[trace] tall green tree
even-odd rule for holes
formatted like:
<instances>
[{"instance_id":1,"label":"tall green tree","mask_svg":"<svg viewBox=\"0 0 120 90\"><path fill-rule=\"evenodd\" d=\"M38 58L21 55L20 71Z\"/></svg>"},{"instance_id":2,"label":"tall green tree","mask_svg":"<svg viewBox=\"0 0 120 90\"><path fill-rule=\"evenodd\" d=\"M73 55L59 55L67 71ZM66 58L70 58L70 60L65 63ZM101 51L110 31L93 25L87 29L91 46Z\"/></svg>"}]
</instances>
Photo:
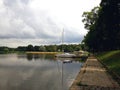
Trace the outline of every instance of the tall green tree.
<instances>
[{"instance_id":1,"label":"tall green tree","mask_svg":"<svg viewBox=\"0 0 120 90\"><path fill-rule=\"evenodd\" d=\"M96 51L98 49L96 49L98 45L97 40L95 40L99 38L97 38L96 23L99 17L99 13L101 8L99 7L95 7L89 12L84 12L82 16L85 18L82 20L85 25L85 27L88 31L89 30L87 34L84 38L83 42L84 42L86 47L89 47L87 49L91 50L89 51L94 51L92 50Z\"/></svg>"},{"instance_id":2,"label":"tall green tree","mask_svg":"<svg viewBox=\"0 0 120 90\"><path fill-rule=\"evenodd\" d=\"M100 10L100 7L95 7L89 12L84 12L82 16L83 17L84 17L82 21L84 24L86 29L89 30L93 30L97 19L98 19L99 15L98 14Z\"/></svg>"},{"instance_id":3,"label":"tall green tree","mask_svg":"<svg viewBox=\"0 0 120 90\"><path fill-rule=\"evenodd\" d=\"M102 45L103 50L107 50L120 49L120 37L119 39L120 35L120 0L102 0L100 5L102 8L102 9L99 14L99 19L98 19L96 28L99 33L98 37L99 36L102 35L100 42L101 42L101 47Z\"/></svg>"},{"instance_id":4,"label":"tall green tree","mask_svg":"<svg viewBox=\"0 0 120 90\"><path fill-rule=\"evenodd\" d=\"M120 49L120 0L102 0L100 4L100 8L97 11L97 13L95 12L96 8L95 8L90 12L85 15L87 16L83 15L85 19L83 19L83 22L85 22L85 27L90 30L87 35L86 35L84 40L83 40L85 43L89 48L89 50L96 51L103 51L107 50ZM90 23L91 22L93 23Z\"/></svg>"}]
</instances>

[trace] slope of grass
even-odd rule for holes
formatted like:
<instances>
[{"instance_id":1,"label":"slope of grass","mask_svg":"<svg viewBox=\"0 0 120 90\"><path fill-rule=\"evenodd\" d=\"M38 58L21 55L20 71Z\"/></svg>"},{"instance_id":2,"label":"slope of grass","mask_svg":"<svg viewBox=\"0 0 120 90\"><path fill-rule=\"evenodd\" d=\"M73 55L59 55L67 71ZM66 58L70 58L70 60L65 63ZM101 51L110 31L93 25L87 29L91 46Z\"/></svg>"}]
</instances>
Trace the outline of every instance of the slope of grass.
<instances>
[{"instance_id":1,"label":"slope of grass","mask_svg":"<svg viewBox=\"0 0 120 90\"><path fill-rule=\"evenodd\" d=\"M112 51L100 53L97 55L97 58L102 61L105 65L107 65L108 68L116 73L120 76L120 50L115 50L117 51Z\"/></svg>"}]
</instances>

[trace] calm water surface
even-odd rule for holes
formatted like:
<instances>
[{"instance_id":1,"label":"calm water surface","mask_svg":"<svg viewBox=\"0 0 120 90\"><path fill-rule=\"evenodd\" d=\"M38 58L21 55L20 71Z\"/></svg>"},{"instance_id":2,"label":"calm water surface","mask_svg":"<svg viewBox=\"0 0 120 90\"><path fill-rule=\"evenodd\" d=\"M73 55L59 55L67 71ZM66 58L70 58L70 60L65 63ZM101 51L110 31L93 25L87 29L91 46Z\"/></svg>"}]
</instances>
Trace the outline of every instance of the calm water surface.
<instances>
[{"instance_id":1,"label":"calm water surface","mask_svg":"<svg viewBox=\"0 0 120 90\"><path fill-rule=\"evenodd\" d=\"M83 63L81 62L75 61L71 63L69 63L63 64L61 59L55 59L54 56L50 55L28 55L24 54L20 55L16 54L9 54L3 55L5 54L1 55L0 56L0 90L68 90L73 81L78 73Z\"/></svg>"}]
</instances>

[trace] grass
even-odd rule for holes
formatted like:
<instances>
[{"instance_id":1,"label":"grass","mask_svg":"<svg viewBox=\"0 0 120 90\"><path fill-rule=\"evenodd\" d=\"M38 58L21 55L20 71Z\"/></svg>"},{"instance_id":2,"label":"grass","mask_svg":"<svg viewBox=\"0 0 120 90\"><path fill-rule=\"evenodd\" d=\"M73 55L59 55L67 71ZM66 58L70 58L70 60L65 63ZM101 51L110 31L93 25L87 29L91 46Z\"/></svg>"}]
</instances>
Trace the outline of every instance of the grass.
<instances>
[{"instance_id":1,"label":"grass","mask_svg":"<svg viewBox=\"0 0 120 90\"><path fill-rule=\"evenodd\" d=\"M107 66L110 70L114 72L120 76L120 50L117 50L115 51L103 52L98 54L97 57L100 61L102 61L106 66L107 64Z\"/></svg>"}]
</instances>

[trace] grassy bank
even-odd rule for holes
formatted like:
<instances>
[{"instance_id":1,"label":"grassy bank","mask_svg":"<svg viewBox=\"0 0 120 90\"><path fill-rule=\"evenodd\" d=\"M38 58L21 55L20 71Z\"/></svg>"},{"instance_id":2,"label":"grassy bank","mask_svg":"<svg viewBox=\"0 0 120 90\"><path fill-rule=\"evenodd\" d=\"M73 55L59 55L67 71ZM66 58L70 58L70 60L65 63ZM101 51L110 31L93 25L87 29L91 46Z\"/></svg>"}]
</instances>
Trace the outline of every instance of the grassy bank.
<instances>
[{"instance_id":1,"label":"grassy bank","mask_svg":"<svg viewBox=\"0 0 120 90\"><path fill-rule=\"evenodd\" d=\"M120 76L120 50L115 50L117 51L112 51L100 53L97 55L97 58L101 61L111 70Z\"/></svg>"}]
</instances>

